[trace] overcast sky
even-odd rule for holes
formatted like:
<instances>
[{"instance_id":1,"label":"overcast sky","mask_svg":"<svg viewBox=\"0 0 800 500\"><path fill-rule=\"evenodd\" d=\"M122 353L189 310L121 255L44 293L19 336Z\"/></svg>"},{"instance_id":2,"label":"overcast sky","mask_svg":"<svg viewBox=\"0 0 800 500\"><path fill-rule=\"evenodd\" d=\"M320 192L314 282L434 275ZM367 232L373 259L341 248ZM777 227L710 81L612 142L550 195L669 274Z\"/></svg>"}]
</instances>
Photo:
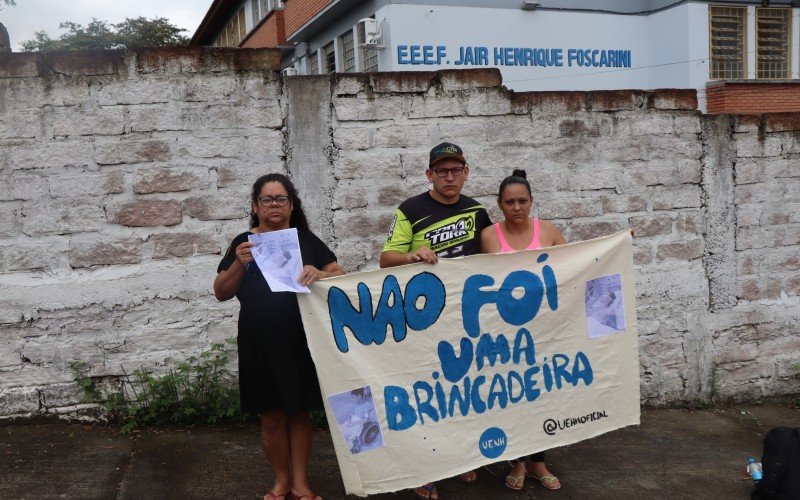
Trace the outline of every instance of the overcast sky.
<instances>
[{"instance_id":1,"label":"overcast sky","mask_svg":"<svg viewBox=\"0 0 800 500\"><path fill-rule=\"evenodd\" d=\"M127 17L133 18L141 16L149 18L166 17L173 25L189 30L182 34L192 36L213 0L16 0L16 6L6 7L0 2L3 7L0 11L0 20L8 29L12 45L15 51L20 50L20 42L33 38L35 31L46 30L54 39L63 32L58 27L62 21L72 21L86 26L93 17L113 23L119 23Z\"/></svg>"}]
</instances>

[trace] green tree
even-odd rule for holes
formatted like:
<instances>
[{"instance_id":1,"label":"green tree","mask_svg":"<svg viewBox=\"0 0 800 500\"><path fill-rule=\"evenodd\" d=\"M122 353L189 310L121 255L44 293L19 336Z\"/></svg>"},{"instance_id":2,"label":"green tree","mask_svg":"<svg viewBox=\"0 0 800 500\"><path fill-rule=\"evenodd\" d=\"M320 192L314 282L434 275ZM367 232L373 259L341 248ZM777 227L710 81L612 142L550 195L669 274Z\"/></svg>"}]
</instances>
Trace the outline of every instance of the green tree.
<instances>
[{"instance_id":1,"label":"green tree","mask_svg":"<svg viewBox=\"0 0 800 500\"><path fill-rule=\"evenodd\" d=\"M116 30L117 40L119 44L127 48L184 45L188 44L189 38L181 34L187 30L173 25L165 18L156 18L149 20L143 17L136 18L126 18L124 22L113 25Z\"/></svg>"},{"instance_id":2,"label":"green tree","mask_svg":"<svg viewBox=\"0 0 800 500\"><path fill-rule=\"evenodd\" d=\"M67 31L55 39L44 31L36 32L33 39L22 42L22 50L26 52L54 50L100 50L141 47L154 47L174 45L184 45L188 42L188 38L180 33L188 30L172 25L167 18L148 19L144 17L126 18L123 22L116 24L110 24L106 21L94 19L86 26L72 22L62 22L59 27Z\"/></svg>"}]
</instances>

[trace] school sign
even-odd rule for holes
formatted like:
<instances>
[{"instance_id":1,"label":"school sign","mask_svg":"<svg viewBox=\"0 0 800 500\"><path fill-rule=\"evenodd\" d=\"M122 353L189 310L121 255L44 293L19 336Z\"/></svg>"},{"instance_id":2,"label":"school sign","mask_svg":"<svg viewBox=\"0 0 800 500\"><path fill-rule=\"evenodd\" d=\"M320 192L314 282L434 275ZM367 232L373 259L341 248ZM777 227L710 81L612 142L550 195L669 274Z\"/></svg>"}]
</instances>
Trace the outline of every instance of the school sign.
<instances>
[{"instance_id":1,"label":"school sign","mask_svg":"<svg viewBox=\"0 0 800 500\"><path fill-rule=\"evenodd\" d=\"M361 496L399 490L455 475L486 464L584 440L618 428L639 423L639 372L631 236L626 231L611 236L542 250L441 260L437 265L417 264L323 280L311 286L311 293L298 296L312 356L315 361L346 491Z\"/></svg>"}]
</instances>

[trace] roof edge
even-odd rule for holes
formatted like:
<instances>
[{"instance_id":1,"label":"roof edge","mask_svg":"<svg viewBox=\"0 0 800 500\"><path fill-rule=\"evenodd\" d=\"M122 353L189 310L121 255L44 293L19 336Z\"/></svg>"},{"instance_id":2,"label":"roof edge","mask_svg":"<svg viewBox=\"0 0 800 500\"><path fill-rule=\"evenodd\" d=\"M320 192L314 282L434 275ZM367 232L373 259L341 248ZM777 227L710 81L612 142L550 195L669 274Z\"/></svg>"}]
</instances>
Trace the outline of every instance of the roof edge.
<instances>
[{"instance_id":1,"label":"roof edge","mask_svg":"<svg viewBox=\"0 0 800 500\"><path fill-rule=\"evenodd\" d=\"M234 6L238 6L241 0L214 0L188 44L190 46L207 45L209 40L215 36L217 32L211 33L212 28L218 28L221 23L221 20L230 17L230 11Z\"/></svg>"}]
</instances>

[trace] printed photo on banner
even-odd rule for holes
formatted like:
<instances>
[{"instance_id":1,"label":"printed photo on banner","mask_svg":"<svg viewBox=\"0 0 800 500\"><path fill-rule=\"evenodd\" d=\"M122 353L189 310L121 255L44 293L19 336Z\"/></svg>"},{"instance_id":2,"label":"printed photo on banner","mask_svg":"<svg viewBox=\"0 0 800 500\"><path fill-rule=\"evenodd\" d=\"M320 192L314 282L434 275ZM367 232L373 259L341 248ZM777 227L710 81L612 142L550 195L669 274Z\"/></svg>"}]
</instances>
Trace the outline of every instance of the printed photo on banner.
<instances>
[{"instance_id":1,"label":"printed photo on banner","mask_svg":"<svg viewBox=\"0 0 800 500\"><path fill-rule=\"evenodd\" d=\"M329 396L328 403L336 419L339 429L348 449L352 455L376 449L383 446L383 439L371 390L369 386L365 386L345 392Z\"/></svg>"},{"instance_id":2,"label":"printed photo on banner","mask_svg":"<svg viewBox=\"0 0 800 500\"><path fill-rule=\"evenodd\" d=\"M585 301L585 306L588 334L590 339L621 332L626 330L626 323L624 309L621 275L617 274L603 276L586 282Z\"/></svg>"}]
</instances>

